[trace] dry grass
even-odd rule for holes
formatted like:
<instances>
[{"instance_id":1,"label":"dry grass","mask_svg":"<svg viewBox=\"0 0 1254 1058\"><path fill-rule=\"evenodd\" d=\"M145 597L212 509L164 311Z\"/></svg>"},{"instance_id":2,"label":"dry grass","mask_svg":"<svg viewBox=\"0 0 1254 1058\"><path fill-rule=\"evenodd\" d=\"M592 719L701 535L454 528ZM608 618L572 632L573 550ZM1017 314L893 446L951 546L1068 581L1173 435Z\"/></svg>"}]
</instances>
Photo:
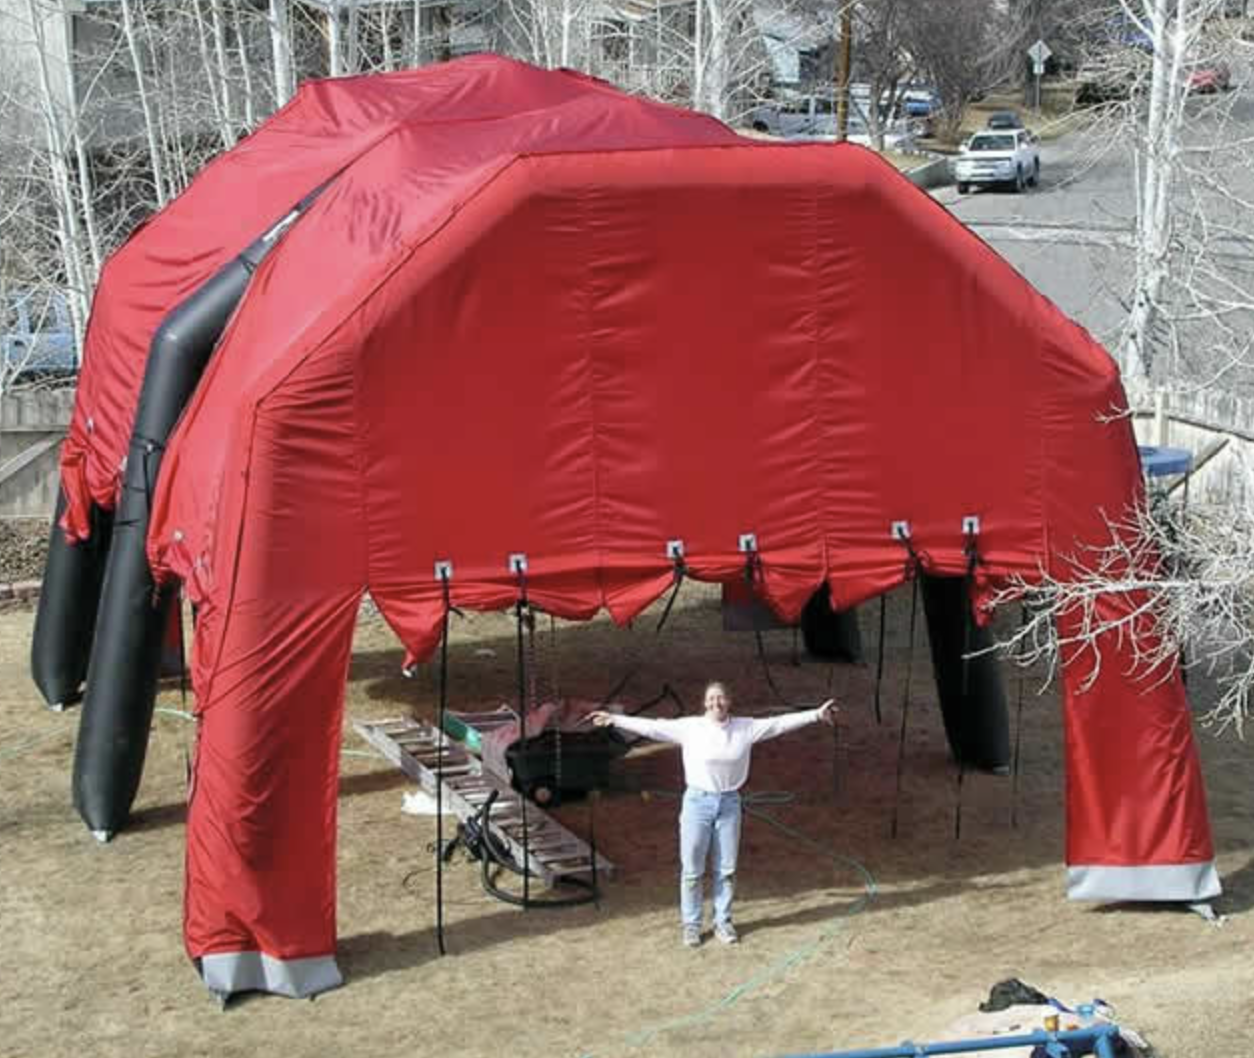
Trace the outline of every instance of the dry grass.
<instances>
[{"instance_id":1,"label":"dry grass","mask_svg":"<svg viewBox=\"0 0 1254 1058\"><path fill-rule=\"evenodd\" d=\"M349 734L340 789L339 958L348 986L310 1003L255 997L219 1012L188 965L180 944L183 768L189 725L171 713L159 713L133 827L108 847L93 844L69 804L68 782L76 715L43 712L25 674L31 616L0 614L0 916L4 929L0 1055L392 1055L761 1055L931 1039L984 998L991 984L1012 974L1064 999L1103 997L1169 1057L1244 1053L1249 1040L1248 998L1254 988L1250 800L1254 766L1246 745L1201 738L1230 919L1221 931L1186 913L1150 907L1090 907L1063 900L1060 736L1056 698L1027 696L1015 828L1009 824L1013 785L1002 778L967 776L961 839L954 840L955 774L947 759L922 639L916 645L899 837L889 838L907 648L902 595L892 605L883 725L872 716L873 667L790 666L788 633L768 635L774 674L787 695L814 701L831 685L846 706L839 740L818 728L759 747L750 788L794 791L777 816L823 852L752 817L746 824L738 912L744 943L682 951L675 926L675 804L641 792L679 784L678 756L664 748L630 755L596 809L600 848L621 867L598 908L524 914L485 897L469 864L448 871L448 958L437 958L433 937L432 821L400 814L404 778ZM558 633L559 682L567 695L596 697L634 662L642 666L630 690L639 701L669 680L690 703L709 676L728 678L746 711L771 703L749 636L721 633L715 595L693 586L658 639L644 620L630 633L598 621ZM360 628L347 703L349 718L432 712L431 681L399 679L400 653L376 620ZM475 616L455 629L452 705L473 708L510 695L515 678L512 627L504 616ZM589 807L572 803L559 811L572 830L585 829ZM852 860L873 874L878 891L872 902ZM158 705L178 710L178 691L166 689ZM867 610L862 629L874 646L874 610Z\"/></svg>"}]
</instances>

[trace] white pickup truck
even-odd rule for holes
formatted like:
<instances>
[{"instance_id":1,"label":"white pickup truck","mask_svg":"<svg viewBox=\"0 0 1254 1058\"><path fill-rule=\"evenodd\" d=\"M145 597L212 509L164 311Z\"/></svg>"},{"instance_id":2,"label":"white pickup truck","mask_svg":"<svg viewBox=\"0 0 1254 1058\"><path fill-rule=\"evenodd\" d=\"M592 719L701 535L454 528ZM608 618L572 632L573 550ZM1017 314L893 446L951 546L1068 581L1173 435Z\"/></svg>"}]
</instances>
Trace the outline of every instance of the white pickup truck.
<instances>
[{"instance_id":1,"label":"white pickup truck","mask_svg":"<svg viewBox=\"0 0 1254 1058\"><path fill-rule=\"evenodd\" d=\"M1040 158L1035 135L1027 129L986 130L976 133L964 144L954 164L954 176L959 194L966 194L975 184L997 184L1010 185L1017 193L1037 184L1040 171Z\"/></svg>"}]
</instances>

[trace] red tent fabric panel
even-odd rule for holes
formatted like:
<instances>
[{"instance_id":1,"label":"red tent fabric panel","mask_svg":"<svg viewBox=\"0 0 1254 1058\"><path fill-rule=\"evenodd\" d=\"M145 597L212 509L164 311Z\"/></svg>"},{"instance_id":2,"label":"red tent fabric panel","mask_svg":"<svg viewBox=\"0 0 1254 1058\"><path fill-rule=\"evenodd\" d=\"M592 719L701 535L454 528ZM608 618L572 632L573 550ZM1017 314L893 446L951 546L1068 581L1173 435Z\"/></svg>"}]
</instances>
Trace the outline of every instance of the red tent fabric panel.
<instances>
[{"instance_id":1,"label":"red tent fabric panel","mask_svg":"<svg viewBox=\"0 0 1254 1058\"><path fill-rule=\"evenodd\" d=\"M335 951L335 855L339 754L343 702L359 595L308 597L303 605L258 599L234 608L224 625L211 700L198 699L199 722L193 783L189 798L185 920L186 947L193 959L216 953L262 952L276 959L293 960L326 955Z\"/></svg>"},{"instance_id":2,"label":"red tent fabric panel","mask_svg":"<svg viewBox=\"0 0 1254 1058\"><path fill-rule=\"evenodd\" d=\"M403 127L442 124L455 128L500 116L556 110L572 100L587 99L622 121L689 129L691 137L731 141L735 135L708 117L621 95L605 84L572 72L551 73L490 54L380 77L368 76L304 83L290 102L251 135L206 167L180 196L133 233L103 268L89 324L73 419L62 454L63 482L69 505L64 527L72 538L86 538L88 501L112 509L151 341L164 315L287 213L297 201ZM545 126L533 118L529 123L542 139ZM509 150L509 141L498 141L496 150Z\"/></svg>"},{"instance_id":3,"label":"red tent fabric panel","mask_svg":"<svg viewBox=\"0 0 1254 1058\"><path fill-rule=\"evenodd\" d=\"M1091 673L1092 656L1082 656L1063 671L1066 750L1066 861L1073 874L1087 874L1081 896L1106 899L1134 898L1199 900L1219 895L1205 793L1187 699L1179 675L1153 688L1129 678L1128 653L1110 636L1105 637L1099 675L1090 687L1080 687ZM1129 890L1127 878L1147 872L1154 881ZM1099 605L1110 615L1118 608L1108 601ZM1061 631L1073 631L1069 621Z\"/></svg>"},{"instance_id":4,"label":"red tent fabric panel","mask_svg":"<svg viewBox=\"0 0 1254 1058\"><path fill-rule=\"evenodd\" d=\"M947 215L898 196L901 181L860 150L753 148L545 156L476 178L487 182L463 202L441 182L388 189L388 178L416 148L399 135L328 193L261 271L171 452L211 481L228 478L241 450L217 439L248 436L246 408L266 397L308 350L328 342L360 356L360 417L370 430L371 588L384 597L403 590L436 600L432 566L437 557L455 561L457 599L503 606L513 594L505 557L514 550L532 556L531 589L556 592L558 607L578 617L605 603L625 619L666 585L665 541L682 537L695 573L720 579L740 572L739 535L754 532L765 555L766 591L783 613L794 614L826 573L844 606L900 581L906 555L888 535L892 520L907 519L938 572L963 571L961 517L982 515L981 553L996 571L1032 570L1044 538L1044 424L1012 397L1040 385L1035 328L1053 311L1000 261L976 268L956 257L961 230ZM184 532L216 568L231 565L229 538L211 555L213 489L199 486L159 497L160 521ZM880 275L894 266L907 285L921 289L919 312L901 313ZM584 568L593 579L579 588L550 581L563 568ZM389 243L361 235L365 215L395 229ZM920 343L952 330L959 339L930 355L920 355ZM176 562L155 530L154 560ZM414 219L402 207L415 196L425 204ZM1067 324L1082 352L1090 340ZM937 468L961 467L957 482Z\"/></svg>"}]
</instances>

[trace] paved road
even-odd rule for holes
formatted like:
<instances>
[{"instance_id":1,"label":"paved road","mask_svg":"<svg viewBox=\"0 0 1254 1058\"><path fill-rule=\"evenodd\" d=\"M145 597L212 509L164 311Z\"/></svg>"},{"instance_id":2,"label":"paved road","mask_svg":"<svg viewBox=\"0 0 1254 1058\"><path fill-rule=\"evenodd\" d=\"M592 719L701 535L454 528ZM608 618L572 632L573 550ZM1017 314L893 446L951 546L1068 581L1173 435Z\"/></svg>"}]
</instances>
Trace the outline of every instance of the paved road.
<instances>
[{"instance_id":1,"label":"paved road","mask_svg":"<svg viewBox=\"0 0 1254 1058\"><path fill-rule=\"evenodd\" d=\"M1039 186L1023 194L993 188L976 190L963 197L951 186L936 190L935 197L1005 258L1065 312L1105 342L1113 342L1125 314L1120 304L1130 283L1132 262L1129 250L1133 213L1132 161L1125 147L1102 148L1089 136L1076 133L1041 145L1042 168Z\"/></svg>"},{"instance_id":2,"label":"paved road","mask_svg":"<svg viewBox=\"0 0 1254 1058\"><path fill-rule=\"evenodd\" d=\"M997 189L981 189L961 197L952 185L933 192L936 198L993 247L1058 306L1112 348L1126 314L1124 304L1132 281L1132 236L1134 212L1133 161L1129 146L1100 131L1071 134L1043 144L1040 186L1023 194ZM1225 137L1254 135L1254 90L1202 102L1202 106L1222 105L1230 110ZM1254 211L1235 209L1232 224L1245 235L1226 236L1220 248L1234 263L1254 262ZM1224 180L1235 178L1246 201L1254 200L1254 172L1237 157L1223 160ZM1197 113L1189 135L1195 141L1216 133L1217 121ZM1184 204L1194 188L1177 188L1177 201Z\"/></svg>"}]
</instances>

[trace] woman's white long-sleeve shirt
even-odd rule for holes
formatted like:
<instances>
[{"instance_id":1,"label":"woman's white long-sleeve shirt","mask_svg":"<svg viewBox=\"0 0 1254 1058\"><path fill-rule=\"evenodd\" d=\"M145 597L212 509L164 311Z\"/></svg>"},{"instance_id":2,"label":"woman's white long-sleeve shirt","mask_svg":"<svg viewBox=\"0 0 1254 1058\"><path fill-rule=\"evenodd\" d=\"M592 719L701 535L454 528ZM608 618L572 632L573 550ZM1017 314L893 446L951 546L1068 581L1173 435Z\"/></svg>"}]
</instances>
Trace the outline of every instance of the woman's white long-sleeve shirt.
<instances>
[{"instance_id":1,"label":"woman's white long-sleeve shirt","mask_svg":"<svg viewBox=\"0 0 1254 1058\"><path fill-rule=\"evenodd\" d=\"M681 745L686 785L705 791L719 793L740 789L748 778L752 744L785 734L818 721L821 709L812 709L765 718L730 717L722 724L704 715L668 720L612 715L614 727L654 740Z\"/></svg>"}]
</instances>

